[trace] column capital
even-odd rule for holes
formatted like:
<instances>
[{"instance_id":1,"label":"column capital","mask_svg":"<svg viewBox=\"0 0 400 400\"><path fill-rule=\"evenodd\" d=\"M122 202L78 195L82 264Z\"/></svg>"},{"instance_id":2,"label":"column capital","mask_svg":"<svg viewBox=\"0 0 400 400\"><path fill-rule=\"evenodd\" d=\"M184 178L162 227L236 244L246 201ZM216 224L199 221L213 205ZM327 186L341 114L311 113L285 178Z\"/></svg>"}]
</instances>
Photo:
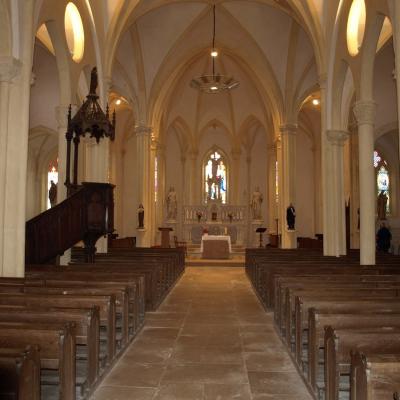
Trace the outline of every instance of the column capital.
<instances>
[{"instance_id":1,"label":"column capital","mask_svg":"<svg viewBox=\"0 0 400 400\"><path fill-rule=\"evenodd\" d=\"M140 124L135 126L134 131L137 137L144 136L151 136L152 132L153 132L153 128L145 125Z\"/></svg>"},{"instance_id":2,"label":"column capital","mask_svg":"<svg viewBox=\"0 0 400 400\"><path fill-rule=\"evenodd\" d=\"M19 75L21 71L22 67L22 63L18 60L13 57L1 56L0 59L0 82L6 82L11 83L13 79Z\"/></svg>"},{"instance_id":3,"label":"column capital","mask_svg":"<svg viewBox=\"0 0 400 400\"><path fill-rule=\"evenodd\" d=\"M374 101L370 100L365 100L367 101L360 101L356 102L353 108L353 111L358 123L358 125L374 125L376 116L376 104Z\"/></svg>"},{"instance_id":4,"label":"column capital","mask_svg":"<svg viewBox=\"0 0 400 400\"><path fill-rule=\"evenodd\" d=\"M327 130L326 133L327 138L330 143L334 145L340 146L344 146L344 145L346 141L349 137L349 133L347 131L337 130Z\"/></svg>"},{"instance_id":5,"label":"column capital","mask_svg":"<svg viewBox=\"0 0 400 400\"><path fill-rule=\"evenodd\" d=\"M290 123L288 124L284 124L279 127L281 135L295 135L297 132L298 127L297 124L294 124Z\"/></svg>"}]
</instances>

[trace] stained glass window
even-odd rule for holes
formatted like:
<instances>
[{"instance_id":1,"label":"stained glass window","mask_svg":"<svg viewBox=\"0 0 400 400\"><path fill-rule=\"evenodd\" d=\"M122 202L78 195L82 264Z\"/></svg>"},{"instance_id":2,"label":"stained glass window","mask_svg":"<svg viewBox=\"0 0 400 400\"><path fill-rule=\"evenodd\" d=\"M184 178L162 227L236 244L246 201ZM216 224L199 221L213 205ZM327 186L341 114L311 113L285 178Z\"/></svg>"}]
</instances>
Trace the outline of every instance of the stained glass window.
<instances>
[{"instance_id":1,"label":"stained glass window","mask_svg":"<svg viewBox=\"0 0 400 400\"><path fill-rule=\"evenodd\" d=\"M58 182L58 159L57 159L50 162L47 175L47 192L48 194L51 186L51 181L53 181L57 186ZM50 209L51 207L50 201L48 195L47 197L47 209Z\"/></svg>"},{"instance_id":2,"label":"stained glass window","mask_svg":"<svg viewBox=\"0 0 400 400\"><path fill-rule=\"evenodd\" d=\"M208 158L205 165L204 170L204 182L205 196L206 200L219 200L225 204L227 199L227 174L226 165L223 156L217 151L213 151Z\"/></svg>"},{"instance_id":3,"label":"stained glass window","mask_svg":"<svg viewBox=\"0 0 400 400\"><path fill-rule=\"evenodd\" d=\"M387 163L379 153L376 150L374 153L374 166L376 171L377 193L378 196L383 190L388 199L387 202L387 214L390 210L390 180L388 168Z\"/></svg>"}]
</instances>

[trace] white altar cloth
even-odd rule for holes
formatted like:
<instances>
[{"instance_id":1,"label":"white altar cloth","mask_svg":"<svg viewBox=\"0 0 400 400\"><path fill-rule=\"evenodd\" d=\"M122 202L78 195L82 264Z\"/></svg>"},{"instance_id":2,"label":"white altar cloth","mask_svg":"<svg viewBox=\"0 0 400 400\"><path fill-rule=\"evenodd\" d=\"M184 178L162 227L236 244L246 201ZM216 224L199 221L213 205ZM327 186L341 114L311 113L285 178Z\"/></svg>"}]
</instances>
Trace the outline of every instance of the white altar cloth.
<instances>
[{"instance_id":1,"label":"white altar cloth","mask_svg":"<svg viewBox=\"0 0 400 400\"><path fill-rule=\"evenodd\" d=\"M203 258L229 258L229 255L232 251L231 244L231 240L230 236L224 235L203 235L201 242L201 248L200 248ZM221 241L224 242L226 243L221 243Z\"/></svg>"}]
</instances>

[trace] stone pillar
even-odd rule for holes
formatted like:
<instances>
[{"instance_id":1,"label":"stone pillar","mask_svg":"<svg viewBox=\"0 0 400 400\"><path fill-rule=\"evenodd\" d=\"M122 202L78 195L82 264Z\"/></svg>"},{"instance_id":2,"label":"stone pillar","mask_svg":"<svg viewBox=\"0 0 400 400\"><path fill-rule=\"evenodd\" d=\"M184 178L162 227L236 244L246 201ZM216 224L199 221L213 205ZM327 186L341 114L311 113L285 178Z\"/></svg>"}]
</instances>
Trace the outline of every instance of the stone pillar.
<instances>
[{"instance_id":1,"label":"stone pillar","mask_svg":"<svg viewBox=\"0 0 400 400\"><path fill-rule=\"evenodd\" d=\"M247 193L246 200L245 198L247 209L248 220L247 233L247 246L249 247L253 247L254 243L253 242L254 233L252 231L252 216L250 204L251 198L251 183L252 185L251 178L251 150L247 151L246 161L247 171L246 169L247 175L247 180L246 178L247 185L246 189Z\"/></svg>"},{"instance_id":2,"label":"stone pillar","mask_svg":"<svg viewBox=\"0 0 400 400\"><path fill-rule=\"evenodd\" d=\"M347 132L338 130L329 130L327 133L327 139L331 145L333 169L334 173L331 177L331 187L332 203L333 207L331 209L333 227L331 227L334 234L334 251L336 256L344 255L347 253L346 244L346 231L345 208L344 181L344 162L343 160L344 144L348 137L349 136Z\"/></svg>"},{"instance_id":3,"label":"stone pillar","mask_svg":"<svg viewBox=\"0 0 400 400\"><path fill-rule=\"evenodd\" d=\"M282 146L281 150L282 154L282 166L281 171L282 185L281 210L282 232L282 248L287 249L297 248L297 238L296 231L290 231L287 229L286 218L286 210L290 203L292 203L296 209L295 185L296 181L296 137L297 125L290 124L280 126Z\"/></svg>"},{"instance_id":4,"label":"stone pillar","mask_svg":"<svg viewBox=\"0 0 400 400\"><path fill-rule=\"evenodd\" d=\"M165 173L166 169L165 150L165 146L157 141L152 141L152 151L154 151L154 159L157 159L157 192L155 196L155 208L156 206L155 215L155 239L154 237L155 242L159 242L156 237L159 232L157 228L163 226L164 218L164 205L166 193L165 192Z\"/></svg>"},{"instance_id":5,"label":"stone pillar","mask_svg":"<svg viewBox=\"0 0 400 400\"><path fill-rule=\"evenodd\" d=\"M277 228L276 225L276 220L278 217L277 207L276 188L276 174L277 152L277 148L276 144L272 144L267 147L268 165L268 228L268 233L275 233Z\"/></svg>"},{"instance_id":6,"label":"stone pillar","mask_svg":"<svg viewBox=\"0 0 400 400\"><path fill-rule=\"evenodd\" d=\"M227 189L232 193L229 196L229 203L235 205L239 205L239 186L240 168L241 148L232 148L231 153L232 161L232 165L231 172L229 178L229 182L230 188Z\"/></svg>"},{"instance_id":7,"label":"stone pillar","mask_svg":"<svg viewBox=\"0 0 400 400\"><path fill-rule=\"evenodd\" d=\"M358 225L359 221L360 196L359 185L359 160L358 137L357 131L356 127L350 127L350 159L351 181L351 193L350 197L351 217L351 236L350 247L353 249L360 249L360 234Z\"/></svg>"},{"instance_id":8,"label":"stone pillar","mask_svg":"<svg viewBox=\"0 0 400 400\"><path fill-rule=\"evenodd\" d=\"M282 162L282 141L280 133L275 140L277 159L277 164L278 186L278 199L277 210L278 226L278 230L277 234L280 235L280 241L279 245L281 245L282 237L282 232L286 226L286 210L284 214L282 210L283 206L282 204L283 202L283 177L282 179L283 174L282 169L283 169Z\"/></svg>"},{"instance_id":9,"label":"stone pillar","mask_svg":"<svg viewBox=\"0 0 400 400\"><path fill-rule=\"evenodd\" d=\"M9 107L10 95L10 88L13 83L13 79L20 75L21 65L18 60L11 57L1 57L0 60L0 192L2 193L0 196L0 276L6 276L6 271L10 272L9 266L3 265L4 259L3 254L5 242L7 238L5 230L5 215L8 210L6 208L6 194L7 190L6 183L8 162L7 164L7 148L10 130L9 129L9 115L10 111ZM17 272L22 276L21 271Z\"/></svg>"},{"instance_id":10,"label":"stone pillar","mask_svg":"<svg viewBox=\"0 0 400 400\"><path fill-rule=\"evenodd\" d=\"M135 127L136 143L137 155L136 153L137 185L137 196L138 202L137 207L141 204L143 204L145 212L144 217L144 229L138 230L137 233L137 247L149 247L151 239L151 231L150 227L152 210L150 192L152 189L151 182L154 182L150 175L150 151L152 128L144 125L139 125Z\"/></svg>"},{"instance_id":11,"label":"stone pillar","mask_svg":"<svg viewBox=\"0 0 400 400\"><path fill-rule=\"evenodd\" d=\"M326 80L326 76L320 76L319 83L321 95L321 101L320 105L321 109L321 178L322 204L322 213L323 235L323 251L325 256L332 256L336 255L335 248L335 235L332 220L332 214L331 210L334 206L331 204L332 198L330 191L332 178L334 172L332 166L332 156L331 152L332 148L331 144L328 140L326 133L327 129Z\"/></svg>"},{"instance_id":12,"label":"stone pillar","mask_svg":"<svg viewBox=\"0 0 400 400\"><path fill-rule=\"evenodd\" d=\"M375 200L376 196L375 187L375 177L373 161L374 143L374 129L376 110L376 104L372 101L358 101L354 107L354 113L356 117L358 125L359 147L359 162L360 184L360 261L361 265L374 265L376 256L375 251Z\"/></svg>"},{"instance_id":13,"label":"stone pillar","mask_svg":"<svg viewBox=\"0 0 400 400\"><path fill-rule=\"evenodd\" d=\"M315 204L314 221L314 232L320 234L323 232L323 228L322 205L322 191L321 182L322 178L321 153L321 147L320 140L318 137L315 144L313 148L314 166L314 200Z\"/></svg>"}]
</instances>

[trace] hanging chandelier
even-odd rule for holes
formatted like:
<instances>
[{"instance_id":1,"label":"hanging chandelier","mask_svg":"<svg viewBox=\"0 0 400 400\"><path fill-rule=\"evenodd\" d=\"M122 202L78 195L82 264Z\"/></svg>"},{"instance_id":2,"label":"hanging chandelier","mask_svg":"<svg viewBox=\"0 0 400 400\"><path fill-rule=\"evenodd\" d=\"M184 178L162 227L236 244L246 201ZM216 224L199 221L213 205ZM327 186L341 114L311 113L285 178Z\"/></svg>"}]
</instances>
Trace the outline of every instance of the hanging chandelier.
<instances>
[{"instance_id":1,"label":"hanging chandelier","mask_svg":"<svg viewBox=\"0 0 400 400\"><path fill-rule=\"evenodd\" d=\"M210 53L212 61L212 75L203 75L199 77L192 79L190 83L191 87L206 93L213 94L219 93L223 91L230 90L238 87L240 83L233 78L234 77L225 76L215 72L215 63L218 56L218 51L215 46L216 28L216 7L214 3L213 10L213 35L211 52Z\"/></svg>"}]
</instances>

